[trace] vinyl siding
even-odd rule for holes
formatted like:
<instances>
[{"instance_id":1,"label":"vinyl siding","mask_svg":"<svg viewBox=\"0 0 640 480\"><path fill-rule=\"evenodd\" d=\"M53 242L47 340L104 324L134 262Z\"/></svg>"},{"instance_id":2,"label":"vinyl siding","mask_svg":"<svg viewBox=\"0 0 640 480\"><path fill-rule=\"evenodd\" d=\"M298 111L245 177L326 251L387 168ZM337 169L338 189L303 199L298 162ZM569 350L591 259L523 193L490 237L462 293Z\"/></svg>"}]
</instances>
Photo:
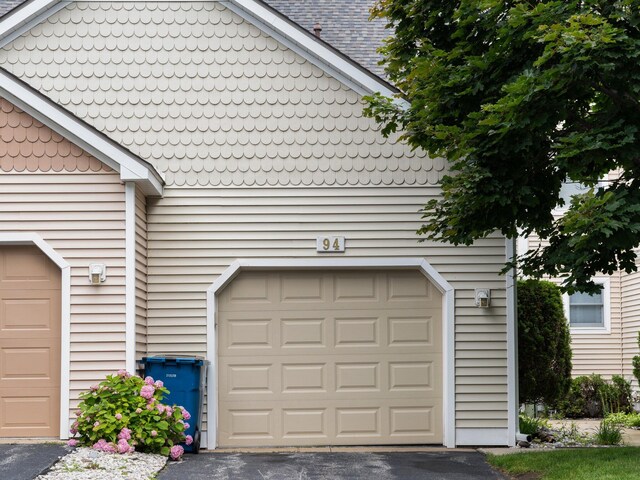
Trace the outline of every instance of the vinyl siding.
<instances>
[{"instance_id":1,"label":"vinyl siding","mask_svg":"<svg viewBox=\"0 0 640 480\"><path fill-rule=\"evenodd\" d=\"M480 241L474 246L457 248L441 244L419 243L415 232L420 225L419 209L428 198L439 193L438 188L388 188L278 188L264 189L232 188L210 189L167 188L162 199L148 199L148 354L168 353L205 355L206 351L206 289L237 258L287 258L316 257L315 238L324 234L344 235L346 239L346 256L375 257L424 257L456 288L456 359L457 427L507 427L506 320L504 278L498 274L505 260L505 242L501 236ZM481 286L492 288L492 308L485 311L474 306L474 289Z\"/></svg>"},{"instance_id":2,"label":"vinyl siding","mask_svg":"<svg viewBox=\"0 0 640 480\"><path fill-rule=\"evenodd\" d=\"M633 376L632 361L633 357L640 354L638 346L638 333L640 330L640 272L635 272L631 274L622 273L621 277L622 293L622 313L623 323L622 348L622 368L625 378L632 380L635 389L640 390L637 379Z\"/></svg>"},{"instance_id":3,"label":"vinyl siding","mask_svg":"<svg viewBox=\"0 0 640 480\"><path fill-rule=\"evenodd\" d=\"M78 394L109 374L124 367L125 351L125 247L124 188L117 173L72 172L48 173L0 173L0 232L35 232L53 247L71 266L71 314L70 387L71 409L78 404ZM89 263L103 263L107 265L107 281L99 286L89 285L88 268Z\"/></svg>"},{"instance_id":4,"label":"vinyl siding","mask_svg":"<svg viewBox=\"0 0 640 480\"><path fill-rule=\"evenodd\" d=\"M136 350L136 359L139 360L147 353L147 225L146 198L139 188L136 188L136 200L135 204L136 212L136 226L135 230L136 242L136 252L135 256L136 272Z\"/></svg>"}]
</instances>

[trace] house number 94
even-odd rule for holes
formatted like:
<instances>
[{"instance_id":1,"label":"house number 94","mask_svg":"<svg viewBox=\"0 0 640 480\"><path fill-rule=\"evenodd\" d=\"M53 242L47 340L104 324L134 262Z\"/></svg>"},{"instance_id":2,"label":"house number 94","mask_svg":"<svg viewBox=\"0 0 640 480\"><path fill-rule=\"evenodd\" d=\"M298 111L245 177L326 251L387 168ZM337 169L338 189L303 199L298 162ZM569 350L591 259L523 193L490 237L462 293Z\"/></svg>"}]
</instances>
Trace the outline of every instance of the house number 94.
<instances>
[{"instance_id":1,"label":"house number 94","mask_svg":"<svg viewBox=\"0 0 640 480\"><path fill-rule=\"evenodd\" d=\"M322 253L337 253L345 251L345 237L341 236L322 236L317 238L317 252Z\"/></svg>"}]
</instances>

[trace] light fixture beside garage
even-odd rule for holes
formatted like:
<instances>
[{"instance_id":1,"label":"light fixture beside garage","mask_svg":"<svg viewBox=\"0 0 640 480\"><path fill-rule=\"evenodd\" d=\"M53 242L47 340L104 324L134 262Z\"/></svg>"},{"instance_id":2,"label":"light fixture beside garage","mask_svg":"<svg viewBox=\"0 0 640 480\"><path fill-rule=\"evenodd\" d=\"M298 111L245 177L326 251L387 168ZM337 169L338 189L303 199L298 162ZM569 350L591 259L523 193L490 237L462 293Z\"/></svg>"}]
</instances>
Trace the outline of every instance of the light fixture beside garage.
<instances>
[{"instance_id":1,"label":"light fixture beside garage","mask_svg":"<svg viewBox=\"0 0 640 480\"><path fill-rule=\"evenodd\" d=\"M106 264L89 264L89 280L92 285L98 285L106 281Z\"/></svg>"},{"instance_id":2,"label":"light fixture beside garage","mask_svg":"<svg viewBox=\"0 0 640 480\"><path fill-rule=\"evenodd\" d=\"M475 291L475 306L482 308L486 308L490 307L490 289L484 288L476 288Z\"/></svg>"}]
</instances>

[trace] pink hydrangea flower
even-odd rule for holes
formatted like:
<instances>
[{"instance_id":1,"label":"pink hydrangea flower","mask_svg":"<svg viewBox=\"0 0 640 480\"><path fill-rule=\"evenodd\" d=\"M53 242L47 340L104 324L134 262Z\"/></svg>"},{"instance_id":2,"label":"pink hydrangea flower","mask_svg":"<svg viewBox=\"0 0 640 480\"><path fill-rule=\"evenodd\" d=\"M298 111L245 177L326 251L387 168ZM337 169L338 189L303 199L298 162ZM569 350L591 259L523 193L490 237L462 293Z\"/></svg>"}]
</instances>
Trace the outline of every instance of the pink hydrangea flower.
<instances>
[{"instance_id":1,"label":"pink hydrangea flower","mask_svg":"<svg viewBox=\"0 0 640 480\"><path fill-rule=\"evenodd\" d=\"M145 384L149 385L153 385L154 384L154 380L151 376L147 376L144 380Z\"/></svg>"},{"instance_id":2,"label":"pink hydrangea flower","mask_svg":"<svg viewBox=\"0 0 640 480\"><path fill-rule=\"evenodd\" d=\"M162 388L164 385L162 381L160 380L159 380L155 382L154 385L157 388Z\"/></svg>"},{"instance_id":3,"label":"pink hydrangea flower","mask_svg":"<svg viewBox=\"0 0 640 480\"><path fill-rule=\"evenodd\" d=\"M115 416L116 421L117 420L121 420L122 419L122 415L119 413L118 412Z\"/></svg>"},{"instance_id":4,"label":"pink hydrangea flower","mask_svg":"<svg viewBox=\"0 0 640 480\"><path fill-rule=\"evenodd\" d=\"M122 428L119 434L118 434L117 438L121 440L124 439L125 441L131 439L131 430L127 428Z\"/></svg>"},{"instance_id":5,"label":"pink hydrangea flower","mask_svg":"<svg viewBox=\"0 0 640 480\"><path fill-rule=\"evenodd\" d=\"M76 417L80 417L82 416L82 412L80 410L76 410L78 411L75 411L75 415Z\"/></svg>"},{"instance_id":6,"label":"pink hydrangea flower","mask_svg":"<svg viewBox=\"0 0 640 480\"><path fill-rule=\"evenodd\" d=\"M142 409L141 408L137 408L135 412L137 414L138 414L142 413Z\"/></svg>"},{"instance_id":7,"label":"pink hydrangea flower","mask_svg":"<svg viewBox=\"0 0 640 480\"><path fill-rule=\"evenodd\" d=\"M126 370L122 369L120 370L118 370L117 375L123 378L127 378L131 376L130 375Z\"/></svg>"},{"instance_id":8,"label":"pink hydrangea flower","mask_svg":"<svg viewBox=\"0 0 640 480\"><path fill-rule=\"evenodd\" d=\"M74 421L70 428L70 433L75 435L78 431L79 424L78 421Z\"/></svg>"},{"instance_id":9,"label":"pink hydrangea flower","mask_svg":"<svg viewBox=\"0 0 640 480\"><path fill-rule=\"evenodd\" d=\"M91 385L90 389L93 391L97 391L98 389L98 385L97 385L93 384L95 385Z\"/></svg>"},{"instance_id":10,"label":"pink hydrangea flower","mask_svg":"<svg viewBox=\"0 0 640 480\"><path fill-rule=\"evenodd\" d=\"M185 422L184 424L185 430L188 430L190 428L190 424Z\"/></svg>"},{"instance_id":11,"label":"pink hydrangea flower","mask_svg":"<svg viewBox=\"0 0 640 480\"><path fill-rule=\"evenodd\" d=\"M153 430L152 430L150 434L152 438L153 437L156 437L157 435L157 431Z\"/></svg>"},{"instance_id":12,"label":"pink hydrangea flower","mask_svg":"<svg viewBox=\"0 0 640 480\"><path fill-rule=\"evenodd\" d=\"M165 408L165 412L167 416L167 417L171 417L172 413L173 415L173 409L171 407L167 407Z\"/></svg>"},{"instance_id":13,"label":"pink hydrangea flower","mask_svg":"<svg viewBox=\"0 0 640 480\"><path fill-rule=\"evenodd\" d=\"M104 451L105 447L106 447L107 443L105 439L100 439L91 447L95 450Z\"/></svg>"},{"instance_id":14,"label":"pink hydrangea flower","mask_svg":"<svg viewBox=\"0 0 640 480\"><path fill-rule=\"evenodd\" d=\"M178 460L180 459L184 452L184 448L182 446L178 445L174 445L170 450L170 458L173 460Z\"/></svg>"},{"instance_id":15,"label":"pink hydrangea flower","mask_svg":"<svg viewBox=\"0 0 640 480\"><path fill-rule=\"evenodd\" d=\"M103 450L102 451L106 453L116 453L117 450L115 445L112 443L107 443L103 448Z\"/></svg>"},{"instance_id":16,"label":"pink hydrangea flower","mask_svg":"<svg viewBox=\"0 0 640 480\"><path fill-rule=\"evenodd\" d=\"M187 435L185 438L185 444L187 445L191 445L193 443L193 439L191 435Z\"/></svg>"},{"instance_id":17,"label":"pink hydrangea flower","mask_svg":"<svg viewBox=\"0 0 640 480\"><path fill-rule=\"evenodd\" d=\"M182 415L185 420L189 420L191 417L190 413L183 407L180 407L182 411Z\"/></svg>"},{"instance_id":18,"label":"pink hydrangea flower","mask_svg":"<svg viewBox=\"0 0 640 480\"><path fill-rule=\"evenodd\" d=\"M154 387L151 385L146 384L148 385L143 386L140 393L140 396L147 399L151 399L152 398L155 391Z\"/></svg>"},{"instance_id":19,"label":"pink hydrangea flower","mask_svg":"<svg viewBox=\"0 0 640 480\"><path fill-rule=\"evenodd\" d=\"M75 439L70 439L69 441L68 439L67 445L70 447L76 447L78 445L78 441Z\"/></svg>"},{"instance_id":20,"label":"pink hydrangea flower","mask_svg":"<svg viewBox=\"0 0 640 480\"><path fill-rule=\"evenodd\" d=\"M165 410L165 406L161 404L158 404L156 407L159 413L163 413Z\"/></svg>"},{"instance_id":21,"label":"pink hydrangea flower","mask_svg":"<svg viewBox=\"0 0 640 480\"><path fill-rule=\"evenodd\" d=\"M149 410L153 410L154 408L153 404L152 403L148 403L150 404L147 404L146 409Z\"/></svg>"},{"instance_id":22,"label":"pink hydrangea flower","mask_svg":"<svg viewBox=\"0 0 640 480\"><path fill-rule=\"evenodd\" d=\"M93 423L94 427L97 427L101 424L99 423L101 422L97 421Z\"/></svg>"},{"instance_id":23,"label":"pink hydrangea flower","mask_svg":"<svg viewBox=\"0 0 640 480\"><path fill-rule=\"evenodd\" d=\"M121 439L118 441L117 448L117 452L121 454L128 453L130 449L130 445L128 443L126 439Z\"/></svg>"}]
</instances>

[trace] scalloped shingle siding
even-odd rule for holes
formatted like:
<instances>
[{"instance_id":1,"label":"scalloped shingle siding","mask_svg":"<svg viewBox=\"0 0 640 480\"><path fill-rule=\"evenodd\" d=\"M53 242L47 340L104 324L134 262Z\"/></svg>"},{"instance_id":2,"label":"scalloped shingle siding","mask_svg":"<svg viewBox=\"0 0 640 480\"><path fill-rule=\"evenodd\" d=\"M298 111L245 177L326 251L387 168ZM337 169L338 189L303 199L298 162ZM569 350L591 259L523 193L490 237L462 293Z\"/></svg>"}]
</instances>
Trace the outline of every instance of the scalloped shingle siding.
<instances>
[{"instance_id":1,"label":"scalloped shingle siding","mask_svg":"<svg viewBox=\"0 0 640 480\"><path fill-rule=\"evenodd\" d=\"M81 149L47 127L0 96L0 171L7 172L62 172L98 172L102 171L113 172L110 168Z\"/></svg>"},{"instance_id":2,"label":"scalloped shingle siding","mask_svg":"<svg viewBox=\"0 0 640 480\"><path fill-rule=\"evenodd\" d=\"M1 65L159 169L169 185L209 186L362 185L438 185L446 167L442 159L433 160L381 135L375 122L362 116L363 101L357 94L218 3L74 2L0 51Z\"/></svg>"}]
</instances>

